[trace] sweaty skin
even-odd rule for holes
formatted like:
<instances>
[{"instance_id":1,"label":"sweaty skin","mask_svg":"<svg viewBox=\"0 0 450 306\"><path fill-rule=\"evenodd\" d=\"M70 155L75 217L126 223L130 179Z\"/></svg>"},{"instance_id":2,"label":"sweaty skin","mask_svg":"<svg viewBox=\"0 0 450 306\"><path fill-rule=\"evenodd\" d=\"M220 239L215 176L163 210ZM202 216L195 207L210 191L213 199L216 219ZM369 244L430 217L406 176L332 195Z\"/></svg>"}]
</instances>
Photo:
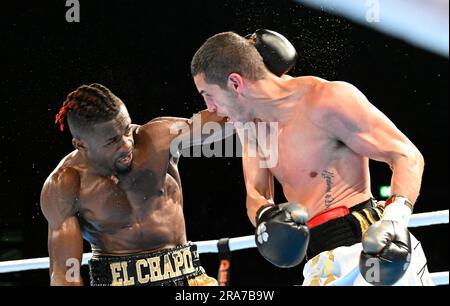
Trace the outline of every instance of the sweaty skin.
<instances>
[{"instance_id":1,"label":"sweaty skin","mask_svg":"<svg viewBox=\"0 0 450 306\"><path fill-rule=\"evenodd\" d=\"M78 149L67 155L50 175L44 184L41 195L41 205L43 212L49 223L48 236L48 246L50 258L51 285L64 285L69 284L66 279L66 261L72 257L81 262L83 250L83 238L89 242L94 253L108 255L127 255L167 248L186 243L186 234L183 210L182 188L177 166L178 157L170 154L169 146L172 140L181 134L169 131L174 124L188 124L190 128L187 132L186 138L193 132L191 122L183 118L161 117L153 120L143 126L131 125L132 152L131 171L112 175L97 170ZM126 114L127 120L101 123L101 129L125 129L131 122ZM202 118L202 124L210 121L224 123L224 119L206 111L200 113ZM69 285L83 285L80 280ZM117 148L122 147L127 145L118 143Z\"/></svg>"},{"instance_id":2,"label":"sweaty skin","mask_svg":"<svg viewBox=\"0 0 450 306\"><path fill-rule=\"evenodd\" d=\"M203 74L195 75L194 80L199 91L204 97L209 110L224 116L229 116L231 121L245 122L250 121L278 123L278 162L276 166L268 168L260 167L261 157L251 157L249 145L244 145L243 166L247 195L246 205L249 219L255 226L255 215L259 207L274 200L274 176L281 184L287 201L298 202L306 206L311 217L322 211L339 206L351 207L372 197L370 188L369 159L387 163L393 171L391 186L393 194L400 194L415 202L419 194L424 164L422 155L409 139L355 87L345 82L331 82L314 77L279 78L269 73L265 79L258 81L249 81L237 74L230 74L227 92L216 85L206 83Z\"/></svg>"}]
</instances>

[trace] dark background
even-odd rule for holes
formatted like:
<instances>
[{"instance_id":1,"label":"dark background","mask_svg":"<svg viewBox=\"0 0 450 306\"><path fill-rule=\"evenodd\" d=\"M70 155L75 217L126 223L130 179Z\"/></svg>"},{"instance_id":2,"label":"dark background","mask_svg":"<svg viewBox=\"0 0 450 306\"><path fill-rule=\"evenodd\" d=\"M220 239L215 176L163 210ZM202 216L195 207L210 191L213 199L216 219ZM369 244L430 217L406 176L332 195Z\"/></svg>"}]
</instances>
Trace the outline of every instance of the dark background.
<instances>
[{"instance_id":1,"label":"dark background","mask_svg":"<svg viewBox=\"0 0 450 306\"><path fill-rule=\"evenodd\" d=\"M69 132L61 133L54 124L54 118L67 94L80 85L98 82L108 87L125 102L135 123L142 124L155 117L168 115L187 117L204 108L202 99L196 91L189 72L189 64L194 53L207 38L219 32L231 30L243 35L253 32L258 28L268 28L284 34L297 48L300 58L290 75L314 75L331 80L343 80L354 84L412 140L425 156L426 164L421 194L415 212L448 209L448 60L343 19L284 0L167 1L155 4L151 1L80 1L81 23L68 23L65 19L65 1L19 1L2 5L0 24L1 117L0 194L0 261L47 256L47 225L39 206L40 190L45 179L63 157L72 150ZM188 239L194 241L249 235L254 231L245 212L245 194L240 158L182 158L179 166L183 184ZM302 266L291 269L278 269L267 262L253 249L233 252L231 281L235 285L289 285L302 283ZM448 225L438 225L411 230L423 243L431 273L448 269ZM0 274L0 285L48 285L48 270ZM386 164L371 163L373 194L378 198L378 185L389 185L391 172ZM218 265L217 254L203 254L203 264L209 274L216 276ZM277 201L284 201L281 191L277 185ZM87 283L86 266L82 272Z\"/></svg>"}]
</instances>

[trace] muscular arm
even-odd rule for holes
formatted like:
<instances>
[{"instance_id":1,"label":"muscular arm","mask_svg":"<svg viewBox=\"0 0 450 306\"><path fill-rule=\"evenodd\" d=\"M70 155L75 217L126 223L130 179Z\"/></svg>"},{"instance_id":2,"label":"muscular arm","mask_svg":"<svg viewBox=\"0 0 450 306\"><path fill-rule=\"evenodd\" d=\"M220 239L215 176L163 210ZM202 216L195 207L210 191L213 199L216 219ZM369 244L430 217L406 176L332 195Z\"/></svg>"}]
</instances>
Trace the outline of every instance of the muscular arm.
<instances>
[{"instance_id":1,"label":"muscular arm","mask_svg":"<svg viewBox=\"0 0 450 306\"><path fill-rule=\"evenodd\" d=\"M223 133L226 121L225 117L220 117L215 112L211 112L204 110L193 115L190 119L175 117L159 117L154 119L149 123L164 122L168 133L165 134L171 142L173 139L175 144L181 144L180 149L192 146L211 143L222 139L232 135L232 131L228 129L225 134Z\"/></svg>"},{"instance_id":2,"label":"muscular arm","mask_svg":"<svg viewBox=\"0 0 450 306\"><path fill-rule=\"evenodd\" d=\"M242 141L243 136L241 133L241 142L243 145L243 158L242 156L244 179L247 193L246 198L246 205L248 218L254 226L256 226L255 219L256 213L260 207L268 203L274 203L274 180L273 176L267 167L262 167L260 162L263 162L254 145L249 145L249 141Z\"/></svg>"},{"instance_id":3,"label":"muscular arm","mask_svg":"<svg viewBox=\"0 0 450 306\"><path fill-rule=\"evenodd\" d=\"M79 188L79 177L77 172L69 168L58 170L48 178L43 187L41 194L41 209L48 222L48 248L50 260L50 285L83 285L81 276L77 279L67 278L66 273L71 277L79 275L83 251L83 242L81 230L76 215L75 203ZM72 270L67 273L68 269ZM69 266L65 266L68 262Z\"/></svg>"},{"instance_id":4,"label":"muscular arm","mask_svg":"<svg viewBox=\"0 0 450 306\"><path fill-rule=\"evenodd\" d=\"M396 127L392 121L368 101L362 93L352 85L342 82L335 82L324 85L317 103L313 107L311 120L332 136L341 141L356 153L374 160L385 162L389 165L393 173L391 181L391 188L392 194L399 194L404 196L414 203L419 195L424 165L423 156L410 140Z\"/></svg>"}]
</instances>

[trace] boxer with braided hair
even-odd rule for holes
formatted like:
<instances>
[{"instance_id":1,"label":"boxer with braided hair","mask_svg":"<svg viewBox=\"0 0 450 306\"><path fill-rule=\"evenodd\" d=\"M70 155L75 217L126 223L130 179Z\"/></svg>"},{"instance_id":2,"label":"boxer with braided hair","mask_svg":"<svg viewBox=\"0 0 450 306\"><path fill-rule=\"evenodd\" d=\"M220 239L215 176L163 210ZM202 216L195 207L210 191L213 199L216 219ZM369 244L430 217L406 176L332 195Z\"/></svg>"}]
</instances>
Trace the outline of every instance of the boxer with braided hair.
<instances>
[{"instance_id":1,"label":"boxer with braided hair","mask_svg":"<svg viewBox=\"0 0 450 306\"><path fill-rule=\"evenodd\" d=\"M196 245L187 241L183 210L183 201L177 164L180 156L172 151L171 144L176 137L190 139L203 134L195 133L192 120L172 117L162 117L154 119L142 126L132 124L125 104L107 88L99 84L81 85L67 96L55 120L63 132L66 118L75 150L64 157L45 182L41 194L41 208L48 222L48 247L50 259L50 284L55 285L83 285L83 280L78 275L83 252L83 238L88 241L94 254L89 263L91 285L154 285L158 286L189 285L217 285L216 280L207 276L199 261ZM210 122L224 123L226 119L204 111L199 113L201 125ZM179 125L187 127L178 133L174 133L172 127ZM180 142L187 145L203 140L194 138L192 142ZM211 135L207 140L215 141Z\"/></svg>"}]
</instances>

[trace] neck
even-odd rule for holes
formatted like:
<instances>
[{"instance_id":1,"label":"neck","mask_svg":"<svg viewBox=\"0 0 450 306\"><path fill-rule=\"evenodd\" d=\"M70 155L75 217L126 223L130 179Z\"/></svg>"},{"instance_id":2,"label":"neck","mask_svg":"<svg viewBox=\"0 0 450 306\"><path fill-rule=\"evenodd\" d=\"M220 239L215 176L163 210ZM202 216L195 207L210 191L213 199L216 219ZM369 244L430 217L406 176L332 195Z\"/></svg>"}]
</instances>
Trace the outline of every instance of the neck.
<instances>
[{"instance_id":1,"label":"neck","mask_svg":"<svg viewBox=\"0 0 450 306\"><path fill-rule=\"evenodd\" d=\"M294 113L292 110L298 100L297 96L302 94L302 90L297 86L293 87L291 81L277 77L269 73L265 79L249 83L246 90L242 95L246 103L251 106L251 110L253 117L267 122L284 122L289 120Z\"/></svg>"},{"instance_id":2,"label":"neck","mask_svg":"<svg viewBox=\"0 0 450 306\"><path fill-rule=\"evenodd\" d=\"M93 173L97 175L109 177L113 177L112 176L116 177L119 175L113 171L113 170L105 168L92 161L88 158L87 158L85 153L79 151L81 154L87 166L89 172Z\"/></svg>"}]
</instances>

